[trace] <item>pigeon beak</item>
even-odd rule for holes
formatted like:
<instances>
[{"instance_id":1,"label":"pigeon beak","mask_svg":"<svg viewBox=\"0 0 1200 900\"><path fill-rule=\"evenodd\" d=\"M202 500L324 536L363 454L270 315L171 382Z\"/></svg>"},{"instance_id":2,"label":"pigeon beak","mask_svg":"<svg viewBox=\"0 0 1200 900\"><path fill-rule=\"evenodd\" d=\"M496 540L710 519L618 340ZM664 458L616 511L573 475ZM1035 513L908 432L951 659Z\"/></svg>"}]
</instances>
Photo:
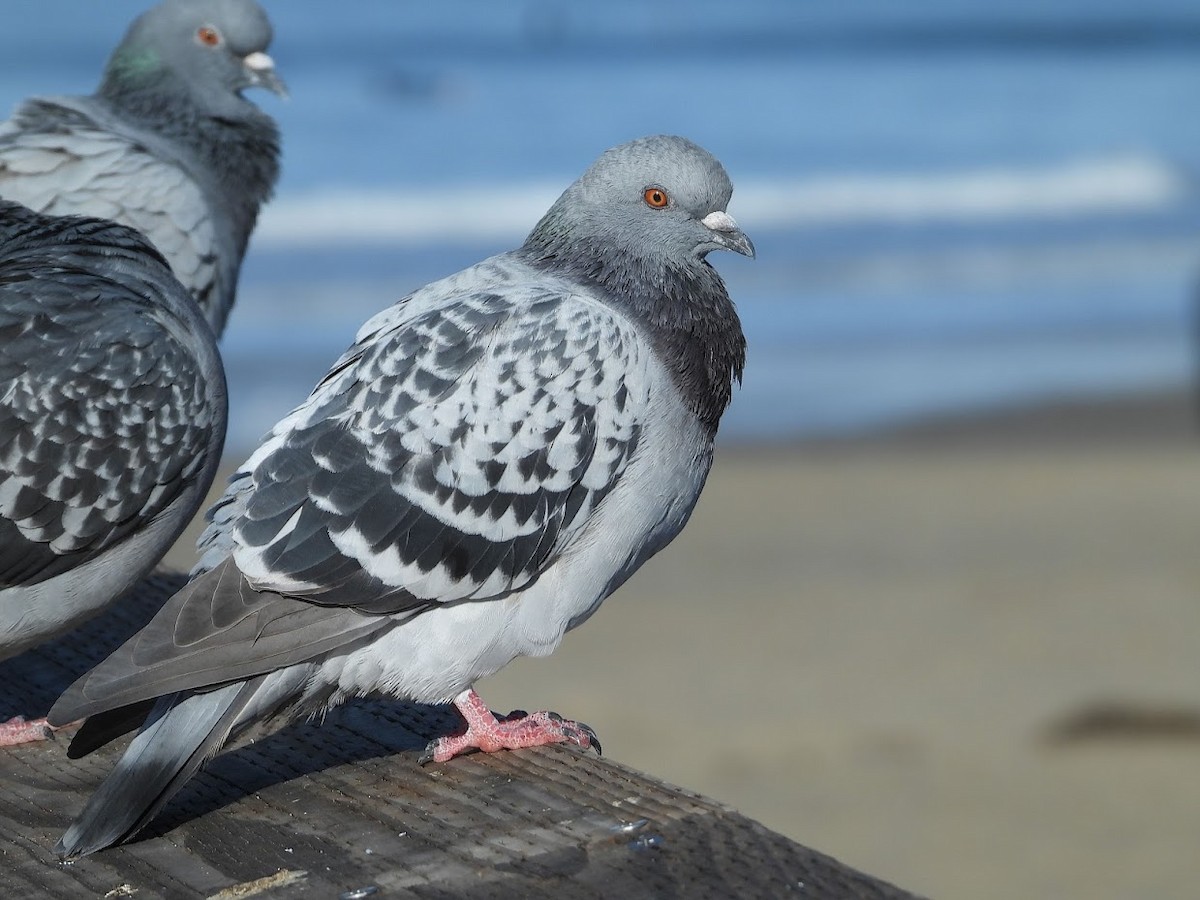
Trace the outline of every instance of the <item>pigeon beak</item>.
<instances>
[{"instance_id":1,"label":"pigeon beak","mask_svg":"<svg viewBox=\"0 0 1200 900\"><path fill-rule=\"evenodd\" d=\"M262 87L285 99L289 96L285 83L276 75L274 61L268 54L259 51L251 53L244 57L242 61L251 86Z\"/></svg>"},{"instance_id":2,"label":"pigeon beak","mask_svg":"<svg viewBox=\"0 0 1200 900\"><path fill-rule=\"evenodd\" d=\"M741 230L734 219L724 211L711 212L701 221L713 234L713 240L718 246L752 258L756 256L755 249L751 241Z\"/></svg>"}]
</instances>

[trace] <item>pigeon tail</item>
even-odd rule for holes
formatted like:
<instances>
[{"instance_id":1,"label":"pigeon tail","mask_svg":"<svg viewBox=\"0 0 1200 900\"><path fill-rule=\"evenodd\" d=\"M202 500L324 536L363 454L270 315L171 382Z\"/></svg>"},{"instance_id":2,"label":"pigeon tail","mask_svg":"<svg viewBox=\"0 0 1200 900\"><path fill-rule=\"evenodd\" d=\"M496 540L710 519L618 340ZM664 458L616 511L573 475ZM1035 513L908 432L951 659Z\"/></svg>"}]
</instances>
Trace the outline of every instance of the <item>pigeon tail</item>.
<instances>
[{"instance_id":1,"label":"pigeon tail","mask_svg":"<svg viewBox=\"0 0 1200 900\"><path fill-rule=\"evenodd\" d=\"M213 691L164 697L156 706L143 730L136 736L115 768L92 796L83 811L59 841L55 851L62 859L84 856L131 838L155 817L172 796L179 790L224 743L236 720L266 676L235 683Z\"/></svg>"}]
</instances>

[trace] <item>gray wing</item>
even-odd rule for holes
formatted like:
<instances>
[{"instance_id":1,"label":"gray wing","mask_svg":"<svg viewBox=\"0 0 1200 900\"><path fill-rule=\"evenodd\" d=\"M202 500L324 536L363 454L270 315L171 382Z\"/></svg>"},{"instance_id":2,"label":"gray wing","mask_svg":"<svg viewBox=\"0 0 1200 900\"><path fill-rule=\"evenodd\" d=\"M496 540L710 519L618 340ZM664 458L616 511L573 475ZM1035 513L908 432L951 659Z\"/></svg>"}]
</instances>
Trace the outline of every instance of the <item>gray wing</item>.
<instances>
[{"instance_id":1,"label":"gray wing","mask_svg":"<svg viewBox=\"0 0 1200 900\"><path fill-rule=\"evenodd\" d=\"M53 215L86 215L113 220L143 232L166 258L178 280L187 288L219 335L234 287L231 274L221 267L216 223L202 190L183 168L153 152L147 143L113 131L85 112L88 98L66 98L60 102L49 99L27 100L11 120L0 127L0 197L19 202L33 210Z\"/></svg>"},{"instance_id":2,"label":"gray wing","mask_svg":"<svg viewBox=\"0 0 1200 900\"><path fill-rule=\"evenodd\" d=\"M176 692L216 686L254 677L364 640L394 624L390 618L364 615L351 609L320 606L268 591L253 590L229 559L219 566L194 579L169 600L151 622L62 695L51 712L51 719L57 726ZM140 724L145 715L119 716L117 734ZM116 734L101 738L94 746L100 746Z\"/></svg>"},{"instance_id":3,"label":"gray wing","mask_svg":"<svg viewBox=\"0 0 1200 900\"><path fill-rule=\"evenodd\" d=\"M238 567L256 587L376 614L394 613L429 603L501 596L528 585L545 568L615 484L636 447L648 394L643 345L631 326L599 304L525 287L516 294L473 294L376 335L350 353L292 419L260 448L246 466L249 494L231 527Z\"/></svg>"},{"instance_id":4,"label":"gray wing","mask_svg":"<svg viewBox=\"0 0 1200 900\"><path fill-rule=\"evenodd\" d=\"M126 285L71 266L10 258L0 263L0 588L38 583L86 562L141 529L168 506L203 470L214 429L225 429L223 393L218 398L177 328L149 311L146 301Z\"/></svg>"},{"instance_id":5,"label":"gray wing","mask_svg":"<svg viewBox=\"0 0 1200 900\"><path fill-rule=\"evenodd\" d=\"M149 626L79 683L56 705L55 720L99 712L174 690L199 689L295 664L364 638L442 602L501 598L530 584L572 545L594 509L618 481L636 449L648 400L648 351L631 326L598 304L561 295L513 288L505 293L473 294L378 333L351 349L302 406L282 421L243 468L211 516L219 531L206 541L232 547L232 555L175 596Z\"/></svg>"}]
</instances>

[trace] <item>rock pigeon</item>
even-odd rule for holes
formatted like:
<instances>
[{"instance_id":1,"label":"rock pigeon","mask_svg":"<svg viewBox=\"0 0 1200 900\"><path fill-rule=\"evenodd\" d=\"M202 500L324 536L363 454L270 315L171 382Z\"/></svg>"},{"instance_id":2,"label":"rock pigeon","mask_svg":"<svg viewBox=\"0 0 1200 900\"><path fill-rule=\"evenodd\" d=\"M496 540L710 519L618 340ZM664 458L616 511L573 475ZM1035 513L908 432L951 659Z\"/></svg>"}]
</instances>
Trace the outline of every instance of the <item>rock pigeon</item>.
<instances>
[{"instance_id":1,"label":"rock pigeon","mask_svg":"<svg viewBox=\"0 0 1200 900\"><path fill-rule=\"evenodd\" d=\"M143 729L58 845L62 856L84 855L132 837L225 741L266 720L317 713L347 698L374 692L424 703L453 702L468 724L464 732L431 742L424 759L441 762L463 752L566 742L586 748L596 743L590 728L546 712L494 717L472 687L519 655L544 656L685 525L707 477L718 424L742 370L746 345L733 303L706 254L723 248L753 257L753 246L726 210L733 189L723 166L705 150L681 137L654 136L609 149L557 200L520 247L424 287L371 319L305 402L278 423L235 475L210 515L197 573L145 628L66 692L50 713L53 724L89 716L69 749L78 757L146 720Z\"/></svg>"},{"instance_id":2,"label":"rock pigeon","mask_svg":"<svg viewBox=\"0 0 1200 900\"><path fill-rule=\"evenodd\" d=\"M14 203L0 200L0 660L71 627L120 596L154 567L201 505L216 472L226 431L226 388L214 335L187 291L174 278L164 259L139 232L106 220L41 215ZM0 725L0 745L46 736L46 724L16 720Z\"/></svg>"},{"instance_id":3,"label":"rock pigeon","mask_svg":"<svg viewBox=\"0 0 1200 900\"><path fill-rule=\"evenodd\" d=\"M278 175L279 135L273 120L241 95L244 89L255 86L285 93L266 49L273 35L266 15L254 0L167 0L137 18L111 57L97 92L88 97L42 97L24 101L11 120L0 125L0 196L52 215L79 214L111 219L142 231L168 260L176 276L192 294L219 337L234 300L241 261L261 205L270 197Z\"/></svg>"}]
</instances>

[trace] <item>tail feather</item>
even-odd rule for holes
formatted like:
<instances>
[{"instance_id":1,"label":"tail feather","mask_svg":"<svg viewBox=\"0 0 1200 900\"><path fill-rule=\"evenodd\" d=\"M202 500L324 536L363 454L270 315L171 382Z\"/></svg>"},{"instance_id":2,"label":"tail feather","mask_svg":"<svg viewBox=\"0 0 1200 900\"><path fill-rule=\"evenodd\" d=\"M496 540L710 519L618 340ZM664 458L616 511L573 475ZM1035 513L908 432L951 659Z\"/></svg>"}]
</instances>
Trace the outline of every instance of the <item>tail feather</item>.
<instances>
[{"instance_id":1,"label":"tail feather","mask_svg":"<svg viewBox=\"0 0 1200 900\"><path fill-rule=\"evenodd\" d=\"M162 698L111 773L91 797L83 811L59 841L55 851L63 858L83 856L128 839L149 823L175 793L223 746L236 720L266 676L262 676L203 693L184 693Z\"/></svg>"},{"instance_id":2,"label":"tail feather","mask_svg":"<svg viewBox=\"0 0 1200 900\"><path fill-rule=\"evenodd\" d=\"M68 751L68 758L77 759L87 755L128 732L137 730L143 725L158 702L157 698L88 716L71 740Z\"/></svg>"}]
</instances>

